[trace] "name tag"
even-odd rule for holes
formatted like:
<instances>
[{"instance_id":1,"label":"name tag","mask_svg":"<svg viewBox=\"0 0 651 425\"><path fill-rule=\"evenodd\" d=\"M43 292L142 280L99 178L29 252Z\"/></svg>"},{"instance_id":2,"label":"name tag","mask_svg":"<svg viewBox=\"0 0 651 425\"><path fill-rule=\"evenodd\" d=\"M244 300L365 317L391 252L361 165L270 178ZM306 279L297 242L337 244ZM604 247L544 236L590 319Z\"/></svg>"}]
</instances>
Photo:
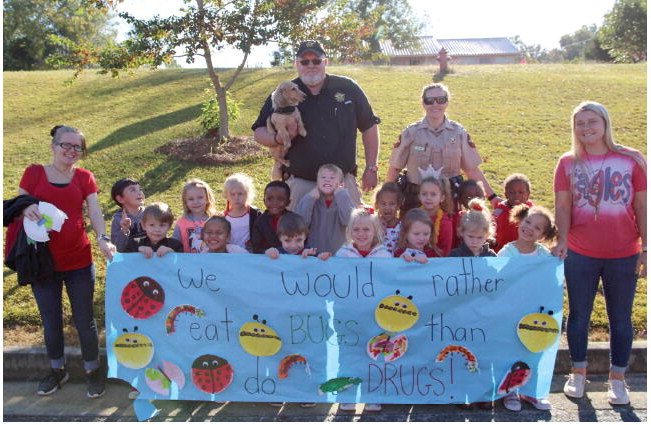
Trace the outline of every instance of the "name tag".
<instances>
[{"instance_id":1,"label":"name tag","mask_svg":"<svg viewBox=\"0 0 651 425\"><path fill-rule=\"evenodd\" d=\"M424 151L425 149L425 147L423 146L416 146L415 145L414 150L419 151Z\"/></svg>"}]
</instances>

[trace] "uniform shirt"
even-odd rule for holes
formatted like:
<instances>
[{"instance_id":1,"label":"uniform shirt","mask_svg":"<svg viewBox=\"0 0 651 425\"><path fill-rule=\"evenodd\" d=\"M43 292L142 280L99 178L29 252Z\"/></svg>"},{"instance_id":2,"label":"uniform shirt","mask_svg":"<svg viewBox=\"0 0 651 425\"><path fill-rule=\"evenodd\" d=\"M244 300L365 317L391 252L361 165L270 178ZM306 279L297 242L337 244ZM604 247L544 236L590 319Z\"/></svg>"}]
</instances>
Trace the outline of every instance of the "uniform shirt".
<instances>
[{"instance_id":1,"label":"uniform shirt","mask_svg":"<svg viewBox=\"0 0 651 425\"><path fill-rule=\"evenodd\" d=\"M92 263L91 246L85 230L85 220L82 212L84 203L88 196L98 191L94 175L89 171L82 168L75 168L73 176L69 184L59 188L48 181L44 166L33 164L26 169L19 184L20 188L41 201L51 203L66 214L68 218L64 221L60 232L52 231L48 232L49 239L48 246L53 258L55 271L64 271L80 269L88 266Z\"/></svg>"},{"instance_id":2,"label":"uniform shirt","mask_svg":"<svg viewBox=\"0 0 651 425\"><path fill-rule=\"evenodd\" d=\"M430 164L435 171L443 167L441 176L449 178L461 174L461 170L471 170L477 168L482 162L477 150L465 129L457 122L450 120L446 117L443 123L437 128L431 127L426 118L407 127L401 134L399 140L394 146L389 162L390 166L400 170L407 167L407 178L411 183L420 184L421 176L419 169L426 170Z\"/></svg>"},{"instance_id":3,"label":"uniform shirt","mask_svg":"<svg viewBox=\"0 0 651 425\"><path fill-rule=\"evenodd\" d=\"M292 80L308 97L297 106L308 134L304 137L297 135L292 141L292 145L286 157L290 161L289 174L315 182L318 169L323 164L332 163L340 167L344 174L354 172L356 167L356 142L357 130L364 131L381 121L374 115L367 98L362 90L351 78L327 74L319 95L312 95L310 91L299 78ZM271 95L265 102L256 121L252 126L252 130L266 126L267 119L272 113Z\"/></svg>"},{"instance_id":4,"label":"uniform shirt","mask_svg":"<svg viewBox=\"0 0 651 425\"><path fill-rule=\"evenodd\" d=\"M575 164L571 153L564 154L558 162L554 179L554 192L570 191L572 198L571 223L567 240L569 249L582 255L597 258L625 258L640 252L640 237L637 225L633 203L636 192L646 191L646 173L633 158L610 150L606 155L590 155L586 161L581 161L587 165ZM627 152L633 152L642 157L639 151L627 147Z\"/></svg>"}]
</instances>

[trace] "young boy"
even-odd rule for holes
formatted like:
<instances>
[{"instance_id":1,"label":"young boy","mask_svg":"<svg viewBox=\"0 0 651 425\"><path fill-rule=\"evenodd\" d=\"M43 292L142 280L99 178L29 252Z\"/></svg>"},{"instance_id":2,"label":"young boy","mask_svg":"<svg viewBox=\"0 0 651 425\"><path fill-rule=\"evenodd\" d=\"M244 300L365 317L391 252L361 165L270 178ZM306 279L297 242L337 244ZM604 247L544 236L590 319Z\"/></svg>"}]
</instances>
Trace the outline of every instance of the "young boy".
<instances>
[{"instance_id":1,"label":"young boy","mask_svg":"<svg viewBox=\"0 0 651 425\"><path fill-rule=\"evenodd\" d=\"M277 259L280 254L301 255L304 259L308 256L316 256L322 260L328 259L332 254L328 252L324 252L317 254L317 248L309 248L304 245L308 234L308 227L302 217L296 214L286 214L279 219L277 234L282 246L278 248L274 247L269 248L264 252L270 259Z\"/></svg>"},{"instance_id":2,"label":"young boy","mask_svg":"<svg viewBox=\"0 0 651 425\"><path fill-rule=\"evenodd\" d=\"M509 218L511 209L523 203L531 207L533 204L529 199L531 186L528 177L523 174L516 173L510 175L505 179L504 184L505 194L506 200L499 203L497 207L493 212L494 220L496 224L496 245L493 249L497 252L505 245L510 242L518 239L518 224L510 222Z\"/></svg>"},{"instance_id":3,"label":"young boy","mask_svg":"<svg viewBox=\"0 0 651 425\"><path fill-rule=\"evenodd\" d=\"M266 208L265 212L256 219L251 236L251 247L253 253L261 254L271 247L281 248L282 245L277 235L278 224L281 217L287 215L297 215L286 209L290 201L290 188L285 182L279 181L272 181L265 187L264 194L264 203Z\"/></svg>"},{"instance_id":4,"label":"young boy","mask_svg":"<svg viewBox=\"0 0 651 425\"><path fill-rule=\"evenodd\" d=\"M343 187L344 176L342 170L334 164L324 164L318 170L316 187L302 198L297 205L296 212L303 217L309 227L310 243L320 252L336 252L346 241L345 230L355 206L348 193Z\"/></svg>"},{"instance_id":5,"label":"young boy","mask_svg":"<svg viewBox=\"0 0 651 425\"><path fill-rule=\"evenodd\" d=\"M127 244L125 252L142 252L146 258L150 258L155 254L160 257L170 252L184 253L183 244L179 241L172 238L168 238L167 235L174 221L174 216L167 204L160 202L155 202L144 209L142 216L142 223L146 236L139 238L131 238Z\"/></svg>"},{"instance_id":6,"label":"young boy","mask_svg":"<svg viewBox=\"0 0 651 425\"><path fill-rule=\"evenodd\" d=\"M131 178L124 178L116 182L111 189L111 196L113 200L120 208L113 216L111 227L111 241L116 247L118 252L124 252L130 238L139 238L146 235L141 225L145 197L138 182Z\"/></svg>"}]
</instances>

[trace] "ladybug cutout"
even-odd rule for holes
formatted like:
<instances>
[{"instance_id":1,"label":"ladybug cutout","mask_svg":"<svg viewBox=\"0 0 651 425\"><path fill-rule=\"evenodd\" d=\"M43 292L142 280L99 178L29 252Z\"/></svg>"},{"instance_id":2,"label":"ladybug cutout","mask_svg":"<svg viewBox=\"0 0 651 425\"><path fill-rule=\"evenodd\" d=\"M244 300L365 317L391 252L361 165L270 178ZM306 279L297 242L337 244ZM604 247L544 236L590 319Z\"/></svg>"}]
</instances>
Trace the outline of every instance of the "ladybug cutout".
<instances>
[{"instance_id":1,"label":"ladybug cutout","mask_svg":"<svg viewBox=\"0 0 651 425\"><path fill-rule=\"evenodd\" d=\"M149 277L143 276L130 281L123 290L121 297L121 305L125 312L134 319L146 319L154 315L162 308L165 298L165 293L161 285L156 281Z\"/></svg>"},{"instance_id":2,"label":"ladybug cutout","mask_svg":"<svg viewBox=\"0 0 651 425\"><path fill-rule=\"evenodd\" d=\"M197 388L206 393L213 394L218 393L226 389L232 381L234 372L232 367L227 360L217 356L207 354L199 357L192 363L192 380Z\"/></svg>"},{"instance_id":3,"label":"ladybug cutout","mask_svg":"<svg viewBox=\"0 0 651 425\"><path fill-rule=\"evenodd\" d=\"M510 370L502 380L498 389L498 394L506 394L527 384L531 376L531 369L525 362L519 361L512 365Z\"/></svg>"}]
</instances>

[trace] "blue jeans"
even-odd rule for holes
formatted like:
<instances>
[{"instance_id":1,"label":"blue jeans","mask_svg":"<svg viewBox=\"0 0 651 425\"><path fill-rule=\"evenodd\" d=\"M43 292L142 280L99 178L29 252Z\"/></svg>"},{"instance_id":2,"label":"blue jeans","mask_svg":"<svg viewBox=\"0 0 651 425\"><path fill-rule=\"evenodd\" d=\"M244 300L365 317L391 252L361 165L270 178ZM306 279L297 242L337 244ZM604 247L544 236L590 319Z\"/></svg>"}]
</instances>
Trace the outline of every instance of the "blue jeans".
<instances>
[{"instance_id":1,"label":"blue jeans","mask_svg":"<svg viewBox=\"0 0 651 425\"><path fill-rule=\"evenodd\" d=\"M37 303L43 324L46 349L52 368L61 368L65 366L64 349L62 289L64 281L72 311L73 321L78 332L85 370L95 370L99 365L99 343L97 329L93 313L93 297L95 281L95 270L92 262L90 266L79 269L66 271L57 271L49 281L41 284L31 284L32 290Z\"/></svg>"},{"instance_id":2,"label":"blue jeans","mask_svg":"<svg viewBox=\"0 0 651 425\"><path fill-rule=\"evenodd\" d=\"M610 350L611 372L625 373L632 349L633 331L631 316L637 281L636 265L639 254L624 258L604 259L585 256L569 250L564 266L569 302L569 313L567 323L567 338L573 366L577 368L587 368L587 355L588 333L593 304L601 277L610 329Z\"/></svg>"}]
</instances>

